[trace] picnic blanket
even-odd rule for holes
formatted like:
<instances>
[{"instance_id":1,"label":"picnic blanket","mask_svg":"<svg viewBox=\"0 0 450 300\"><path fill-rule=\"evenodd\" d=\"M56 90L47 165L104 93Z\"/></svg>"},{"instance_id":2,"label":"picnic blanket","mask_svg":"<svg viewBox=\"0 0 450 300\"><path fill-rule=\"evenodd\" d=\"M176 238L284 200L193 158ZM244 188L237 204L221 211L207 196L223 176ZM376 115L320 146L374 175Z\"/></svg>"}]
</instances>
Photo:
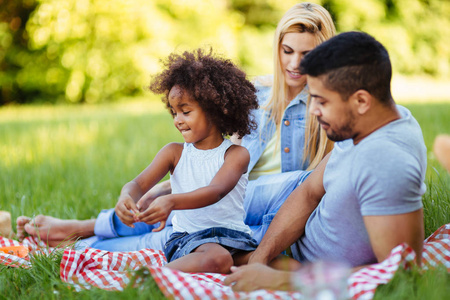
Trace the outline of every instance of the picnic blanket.
<instances>
[{"instance_id":1,"label":"picnic blanket","mask_svg":"<svg viewBox=\"0 0 450 300\"><path fill-rule=\"evenodd\" d=\"M146 249L130 252L109 252L91 248L81 250L65 249L60 267L60 276L63 281L73 286L76 290L87 289L95 287L107 290L123 290L131 280L132 272L129 270L136 270L146 267L165 296L172 299L301 299L302 295L298 292L292 292L261 290L250 292L233 292L231 288L222 284L225 275L209 273L186 273L162 267L166 262L164 255L161 251ZM347 281L349 297L353 299L372 299L378 285L388 283L399 268L407 268L414 263L415 253L408 245L403 244L394 248L388 258L382 262L368 266L350 275ZM445 224L424 241L424 245L422 262L425 269L443 265L450 273L450 224ZM12 267L30 267L29 258L20 258L13 255L0 253L0 263ZM49 253L54 250L46 247L38 240L28 237L23 242L32 252ZM0 237L0 247L7 246L22 245L16 241Z\"/></svg>"}]
</instances>

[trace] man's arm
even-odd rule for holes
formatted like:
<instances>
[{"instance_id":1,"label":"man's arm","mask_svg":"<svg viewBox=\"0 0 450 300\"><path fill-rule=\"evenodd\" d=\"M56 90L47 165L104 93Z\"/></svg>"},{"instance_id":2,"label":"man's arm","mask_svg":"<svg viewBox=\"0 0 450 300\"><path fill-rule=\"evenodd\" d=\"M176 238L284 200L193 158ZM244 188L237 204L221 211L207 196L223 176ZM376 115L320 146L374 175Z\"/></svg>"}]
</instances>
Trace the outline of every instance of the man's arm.
<instances>
[{"instance_id":1,"label":"man's arm","mask_svg":"<svg viewBox=\"0 0 450 300\"><path fill-rule=\"evenodd\" d=\"M406 243L412 247L417 255L417 261L420 266L424 236L423 225L423 210L421 209L410 213L386 216L367 216L363 217L368 232L372 247L377 258L378 262L385 260L389 255L393 248L402 243ZM225 279L224 284L233 286L233 291L251 291L259 289L288 290L293 290L291 280L292 272L280 271L261 264L253 264L239 267L231 267L232 274ZM354 272L366 266L361 266L351 269Z\"/></svg>"},{"instance_id":2,"label":"man's arm","mask_svg":"<svg viewBox=\"0 0 450 300\"><path fill-rule=\"evenodd\" d=\"M371 216L363 216L364 223L369 236L371 245L378 262L385 260L389 255L392 249L402 243L406 243L413 248L416 254L416 261L420 266L421 260L424 237L423 218L423 209L419 209L419 210L409 213L393 215Z\"/></svg>"},{"instance_id":3,"label":"man's arm","mask_svg":"<svg viewBox=\"0 0 450 300\"><path fill-rule=\"evenodd\" d=\"M306 223L309 217L318 204L325 193L323 185L323 176L325 168L329 158L328 154L305 181L296 188L287 199L275 216L260 244L251 257L248 263L260 263L267 264L280 254L284 250L296 241L303 234Z\"/></svg>"},{"instance_id":4,"label":"man's arm","mask_svg":"<svg viewBox=\"0 0 450 300\"><path fill-rule=\"evenodd\" d=\"M329 153L306 180L296 188L286 200L277 213L270 225L260 244L251 257L249 261L249 265L231 268L232 274L225 278L224 284L229 285L233 285L233 290L238 291L249 291L259 289L288 290L292 289L290 280L291 276L291 272L275 270L266 265L279 255L284 250L296 241L304 232L305 226L309 217L318 204L325 193L323 185L323 174L330 155Z\"/></svg>"}]
</instances>

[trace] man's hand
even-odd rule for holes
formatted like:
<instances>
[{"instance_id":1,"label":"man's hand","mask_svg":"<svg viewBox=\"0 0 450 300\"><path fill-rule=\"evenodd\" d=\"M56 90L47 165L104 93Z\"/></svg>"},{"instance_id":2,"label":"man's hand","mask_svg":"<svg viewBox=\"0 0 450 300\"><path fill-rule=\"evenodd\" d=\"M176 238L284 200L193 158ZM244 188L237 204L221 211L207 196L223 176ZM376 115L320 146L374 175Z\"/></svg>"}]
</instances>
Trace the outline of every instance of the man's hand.
<instances>
[{"instance_id":1,"label":"man's hand","mask_svg":"<svg viewBox=\"0 0 450 300\"><path fill-rule=\"evenodd\" d=\"M290 272L279 271L271 268L263 264L255 263L256 264L246 265L239 267L231 267L232 274L227 276L224 281L224 285L231 285L234 291L252 291L260 289L279 290L286 290L290 289Z\"/></svg>"},{"instance_id":2,"label":"man's hand","mask_svg":"<svg viewBox=\"0 0 450 300\"><path fill-rule=\"evenodd\" d=\"M136 206L134 200L128 195L121 196L123 195L121 195L115 207L115 212L119 219L126 225L132 227L134 227L133 223L135 222L135 215L139 213L139 211Z\"/></svg>"}]
</instances>

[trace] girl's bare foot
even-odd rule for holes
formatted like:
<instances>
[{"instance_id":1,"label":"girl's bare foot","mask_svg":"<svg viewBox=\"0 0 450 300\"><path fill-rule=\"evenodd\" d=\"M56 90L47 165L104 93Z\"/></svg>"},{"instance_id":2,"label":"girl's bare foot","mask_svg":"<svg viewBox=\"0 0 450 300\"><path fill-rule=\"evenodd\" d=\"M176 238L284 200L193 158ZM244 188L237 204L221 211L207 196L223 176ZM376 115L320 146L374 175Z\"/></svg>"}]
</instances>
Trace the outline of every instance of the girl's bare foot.
<instances>
[{"instance_id":1,"label":"girl's bare foot","mask_svg":"<svg viewBox=\"0 0 450 300\"><path fill-rule=\"evenodd\" d=\"M14 233L12 230L11 221L11 216L10 212L6 211L1 211L0 209L0 235L5 237L8 238L12 238Z\"/></svg>"},{"instance_id":2,"label":"girl's bare foot","mask_svg":"<svg viewBox=\"0 0 450 300\"><path fill-rule=\"evenodd\" d=\"M51 247L67 245L72 243L79 238L86 238L94 235L95 219L89 220L65 220L56 218L49 216L39 215L32 219L25 216L21 216L17 218L17 236L20 242L28 235L35 237L43 241Z\"/></svg>"}]
</instances>

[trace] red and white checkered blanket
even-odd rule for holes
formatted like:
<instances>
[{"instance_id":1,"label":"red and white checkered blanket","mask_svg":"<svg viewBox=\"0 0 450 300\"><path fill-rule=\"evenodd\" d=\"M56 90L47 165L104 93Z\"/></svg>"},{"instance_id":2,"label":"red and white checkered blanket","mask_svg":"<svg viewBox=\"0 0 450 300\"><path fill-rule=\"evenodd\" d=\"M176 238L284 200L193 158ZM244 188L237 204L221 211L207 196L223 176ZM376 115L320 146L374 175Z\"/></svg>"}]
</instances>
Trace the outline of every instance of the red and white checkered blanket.
<instances>
[{"instance_id":1,"label":"red and white checkered blanket","mask_svg":"<svg viewBox=\"0 0 450 300\"><path fill-rule=\"evenodd\" d=\"M186 273L162 267L167 262L162 252L149 249L131 252L110 252L89 248L83 251L65 249L61 263L60 274L61 279L79 290L94 287L109 290L121 290L130 282L131 274L130 270L137 270L143 267L147 267L160 289L166 297L174 299L284 299L288 298L300 299L302 295L298 292L289 292L262 290L251 292L233 292L231 288L222 284L225 275L208 273ZM348 280L348 292L350 297L354 299L372 299L378 285L387 283L392 278L399 267L404 268L413 263L415 258L415 253L409 246L402 244L393 249L390 256L383 262L366 267L351 275ZM424 241L423 260L423 267L428 268L443 264L450 273L450 224L445 224ZM13 267L31 267L29 259L24 259L11 255L0 253L0 263ZM47 248L35 239L27 238L23 244L29 247L33 252L44 253L51 253L52 249ZM19 242L0 237L0 247L7 246L20 245Z\"/></svg>"}]
</instances>

